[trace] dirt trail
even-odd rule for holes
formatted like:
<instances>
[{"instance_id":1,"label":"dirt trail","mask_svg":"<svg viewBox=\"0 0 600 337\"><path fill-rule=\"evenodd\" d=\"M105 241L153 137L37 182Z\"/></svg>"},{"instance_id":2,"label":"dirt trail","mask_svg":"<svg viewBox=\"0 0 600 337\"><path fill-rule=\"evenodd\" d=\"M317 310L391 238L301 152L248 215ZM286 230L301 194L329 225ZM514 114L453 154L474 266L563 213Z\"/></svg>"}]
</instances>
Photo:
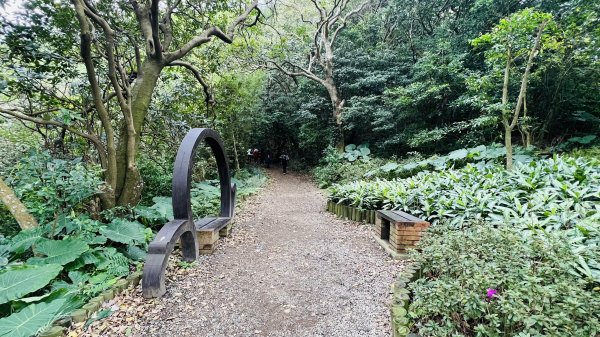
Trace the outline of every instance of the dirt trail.
<instances>
[{"instance_id":1,"label":"dirt trail","mask_svg":"<svg viewBox=\"0 0 600 337\"><path fill-rule=\"evenodd\" d=\"M197 266L186 269L184 273L169 276L173 281L167 283L168 293L162 298L145 302L135 299L143 307L144 314L138 314L127 334L142 336L211 336L218 337L243 336L302 337L307 336L374 337L391 335L389 324L390 285L400 265L388 257L372 238L368 227L354 222L338 220L324 210L325 198L319 189L305 177L292 174L284 175L273 169L269 185L247 202L237 216L232 236L221 241L214 255L200 257Z\"/></svg>"}]
</instances>

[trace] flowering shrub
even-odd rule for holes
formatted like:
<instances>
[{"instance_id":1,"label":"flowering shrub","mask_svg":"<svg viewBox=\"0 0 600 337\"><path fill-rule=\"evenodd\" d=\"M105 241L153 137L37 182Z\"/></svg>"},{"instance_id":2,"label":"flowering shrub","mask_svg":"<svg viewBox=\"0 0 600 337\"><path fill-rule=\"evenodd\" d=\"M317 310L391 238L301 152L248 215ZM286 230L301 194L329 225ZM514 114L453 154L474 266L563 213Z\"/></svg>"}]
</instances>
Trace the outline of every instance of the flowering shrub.
<instances>
[{"instance_id":1,"label":"flowering shrub","mask_svg":"<svg viewBox=\"0 0 600 337\"><path fill-rule=\"evenodd\" d=\"M458 231L444 224L432 228L419 244L422 251L411 253L413 258L423 269L423 277L410 284L412 298L409 313L414 323L413 330L424 336L551 336L591 337L600 333L600 289L594 287L594 281L571 274L571 266L577 263L578 258L572 251L565 237L557 233L530 232L525 234L510 226L493 227L481 224Z\"/></svg>"}]
</instances>

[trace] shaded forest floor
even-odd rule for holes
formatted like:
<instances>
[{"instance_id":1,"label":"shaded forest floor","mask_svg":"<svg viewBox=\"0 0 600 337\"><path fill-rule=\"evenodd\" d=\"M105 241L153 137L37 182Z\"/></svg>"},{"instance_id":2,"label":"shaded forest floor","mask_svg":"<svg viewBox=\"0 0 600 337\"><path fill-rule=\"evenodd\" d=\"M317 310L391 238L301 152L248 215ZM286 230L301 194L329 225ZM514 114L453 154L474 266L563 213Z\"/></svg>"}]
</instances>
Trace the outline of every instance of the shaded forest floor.
<instances>
[{"instance_id":1,"label":"shaded forest floor","mask_svg":"<svg viewBox=\"0 0 600 337\"><path fill-rule=\"evenodd\" d=\"M402 263L391 260L371 237L371 229L364 225L337 219L324 210L325 198L321 192L307 177L293 174L283 175L277 170L270 170L271 181L258 195L248 200L237 215L231 237L221 240L215 254L208 256L201 256L197 263L190 266L173 261L168 271L167 294L161 299L143 300L139 288L103 305L114 311L109 317L94 323L86 330L85 335L171 336L346 336L390 336L389 318L390 286Z\"/></svg>"}]
</instances>

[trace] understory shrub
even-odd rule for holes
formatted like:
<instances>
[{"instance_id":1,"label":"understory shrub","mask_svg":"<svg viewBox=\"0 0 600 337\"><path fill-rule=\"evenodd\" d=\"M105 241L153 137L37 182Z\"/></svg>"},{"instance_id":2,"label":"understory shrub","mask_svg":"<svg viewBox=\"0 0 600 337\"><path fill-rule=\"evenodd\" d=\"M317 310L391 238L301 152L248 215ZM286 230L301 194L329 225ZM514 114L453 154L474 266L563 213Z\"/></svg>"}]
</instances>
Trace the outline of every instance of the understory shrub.
<instances>
[{"instance_id":1,"label":"understory shrub","mask_svg":"<svg viewBox=\"0 0 600 337\"><path fill-rule=\"evenodd\" d=\"M132 267L145 259L148 241L153 237L152 231L139 223L115 217L108 223L102 223L87 216L74 214L64 215L53 221L41 223L39 227L32 230L22 231L13 237L4 239L0 242L0 328L0 336L28 336L45 327L60 317L83 305L85 301L110 287L121 277L128 275Z\"/></svg>"},{"instance_id":2,"label":"understory shrub","mask_svg":"<svg viewBox=\"0 0 600 337\"><path fill-rule=\"evenodd\" d=\"M90 209L95 195L100 192L102 185L99 167L84 163L79 159L56 159L46 152L33 152L18 161L8 172L6 179L27 208L37 219L40 226L31 230L21 231L14 235L5 231L6 225L2 223L3 234L0 238L0 319L0 336L27 336L34 335L58 318L83 305L87 299L112 286L119 278L127 275L145 259L148 241L153 237L152 231L133 219L123 218L121 210L115 209L97 215L94 209ZM4 221L5 217L0 217L0 221Z\"/></svg>"},{"instance_id":3,"label":"understory shrub","mask_svg":"<svg viewBox=\"0 0 600 337\"><path fill-rule=\"evenodd\" d=\"M145 157L141 156L138 161L138 165L143 181L143 185L142 200L139 202L143 205L152 205L152 199L157 196L167 195L171 193L172 187L173 163L173 159L168 159L164 157L149 159Z\"/></svg>"},{"instance_id":4,"label":"understory shrub","mask_svg":"<svg viewBox=\"0 0 600 337\"><path fill-rule=\"evenodd\" d=\"M559 233L549 233L542 231L523 232L511 226L500 226L496 228L485 224L478 224L458 230L453 226L442 224L431 228L418 245L421 251L411 251L411 258L423 269L423 277L409 284L412 295L409 314L414 323L413 330L423 336L441 337L470 336L555 336L592 337L600 333L600 288L594 288L594 281L573 273L573 267L579 265L579 258L568 243L570 239Z\"/></svg>"},{"instance_id":5,"label":"understory shrub","mask_svg":"<svg viewBox=\"0 0 600 337\"><path fill-rule=\"evenodd\" d=\"M313 170L313 176L321 189L329 186L334 183L345 183L357 180L363 178L366 173L373 170L382 164L382 160L363 156L369 160L358 159L358 154L355 159L352 152L344 153L339 153L334 147L329 147L324 151L324 155L320 162L320 165ZM353 148L348 151L360 151ZM351 157L352 162L346 157Z\"/></svg>"},{"instance_id":6,"label":"understory shrub","mask_svg":"<svg viewBox=\"0 0 600 337\"><path fill-rule=\"evenodd\" d=\"M74 212L83 211L94 195L100 192L103 183L100 177L101 171L98 166L83 163L80 158L70 159L60 159L54 158L46 151L32 151L28 156L22 157L6 175L5 182L12 187L16 195L23 203L31 214L42 224L53 220L62 215Z\"/></svg>"}]
</instances>

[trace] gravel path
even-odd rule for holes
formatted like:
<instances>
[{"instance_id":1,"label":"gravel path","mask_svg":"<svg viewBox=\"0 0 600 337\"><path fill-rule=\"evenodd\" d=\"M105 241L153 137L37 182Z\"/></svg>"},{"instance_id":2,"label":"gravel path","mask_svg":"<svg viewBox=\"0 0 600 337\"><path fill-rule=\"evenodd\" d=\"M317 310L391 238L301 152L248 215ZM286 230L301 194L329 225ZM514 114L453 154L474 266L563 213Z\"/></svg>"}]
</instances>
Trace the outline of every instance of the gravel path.
<instances>
[{"instance_id":1,"label":"gravel path","mask_svg":"<svg viewBox=\"0 0 600 337\"><path fill-rule=\"evenodd\" d=\"M214 255L201 257L195 266L185 269L174 267L168 273L167 293L163 298L146 301L140 299L138 290L113 304L115 309L131 313L119 316L122 321L98 323L94 334L107 335L110 331L139 336L256 336L291 337L318 336L329 337L390 336L389 318L390 286L402 263L390 259L371 237L371 229L367 226L349 221L341 221L324 211L325 197L306 177L292 174L283 175L277 171L271 171L271 182L258 195L248 200L237 216L231 238L222 239Z\"/></svg>"}]
</instances>

